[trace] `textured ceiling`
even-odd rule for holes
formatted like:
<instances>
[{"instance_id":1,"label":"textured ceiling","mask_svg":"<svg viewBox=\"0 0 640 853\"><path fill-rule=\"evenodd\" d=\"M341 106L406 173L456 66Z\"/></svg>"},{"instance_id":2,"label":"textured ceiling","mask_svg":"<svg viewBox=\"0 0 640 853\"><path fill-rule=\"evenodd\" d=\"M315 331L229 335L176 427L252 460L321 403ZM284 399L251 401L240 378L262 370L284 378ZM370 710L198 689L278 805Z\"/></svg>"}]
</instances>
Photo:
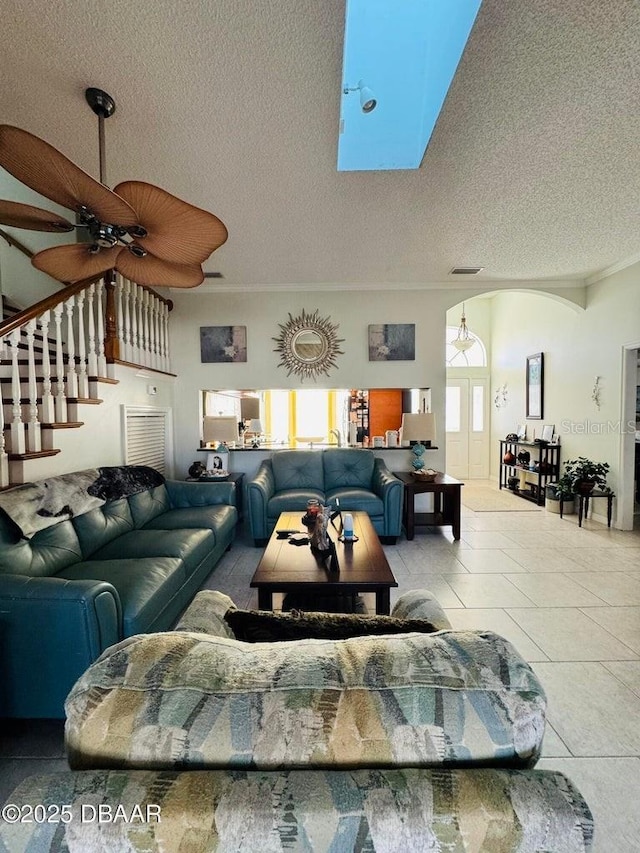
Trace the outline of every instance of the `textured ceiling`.
<instances>
[{"instance_id":1,"label":"textured ceiling","mask_svg":"<svg viewBox=\"0 0 640 853\"><path fill-rule=\"evenodd\" d=\"M97 174L97 121L82 97L86 86L104 87L117 101L117 112L106 124L108 183L137 178L154 183L221 216L229 230L229 241L206 263L207 270L221 270L227 283L248 286L326 283L394 285L452 281L447 272L455 265L483 265L485 280L583 277L638 254L640 247L640 3L634 0L485 0L419 171L338 173L336 167L344 11L344 0L112 0L108 3L91 0L4 0L0 38L0 119L40 135L92 174Z\"/></svg>"}]
</instances>

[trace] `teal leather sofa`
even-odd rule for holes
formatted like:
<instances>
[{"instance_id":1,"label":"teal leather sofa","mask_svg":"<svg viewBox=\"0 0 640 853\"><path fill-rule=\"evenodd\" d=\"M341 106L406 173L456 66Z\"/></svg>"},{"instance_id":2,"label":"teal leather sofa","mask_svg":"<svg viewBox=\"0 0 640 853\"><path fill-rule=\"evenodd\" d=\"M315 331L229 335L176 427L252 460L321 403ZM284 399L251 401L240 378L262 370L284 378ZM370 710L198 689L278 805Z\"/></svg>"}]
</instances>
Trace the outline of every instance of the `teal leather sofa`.
<instances>
[{"instance_id":1,"label":"teal leather sofa","mask_svg":"<svg viewBox=\"0 0 640 853\"><path fill-rule=\"evenodd\" d=\"M247 484L247 497L251 534L257 546L264 545L273 531L280 513L299 510L304 514L307 501L314 498L326 505L336 505L337 499L342 512L363 511L368 513L375 529L382 541L393 544L401 531L403 485L387 468L384 461L368 450L351 448L338 448L325 450L278 451L262 462L254 479Z\"/></svg>"},{"instance_id":2,"label":"teal leather sofa","mask_svg":"<svg viewBox=\"0 0 640 853\"><path fill-rule=\"evenodd\" d=\"M0 493L0 717L64 718L64 700L75 681L106 648L128 636L170 629L234 539L237 517L234 482L197 483L166 480L153 469L124 467L100 468L29 484ZM26 534L13 518L23 516L35 499L34 522L48 526ZM88 503L84 508L77 495L85 488ZM57 504L52 505L50 495L61 489ZM5 507L18 507L12 517Z\"/></svg>"}]
</instances>

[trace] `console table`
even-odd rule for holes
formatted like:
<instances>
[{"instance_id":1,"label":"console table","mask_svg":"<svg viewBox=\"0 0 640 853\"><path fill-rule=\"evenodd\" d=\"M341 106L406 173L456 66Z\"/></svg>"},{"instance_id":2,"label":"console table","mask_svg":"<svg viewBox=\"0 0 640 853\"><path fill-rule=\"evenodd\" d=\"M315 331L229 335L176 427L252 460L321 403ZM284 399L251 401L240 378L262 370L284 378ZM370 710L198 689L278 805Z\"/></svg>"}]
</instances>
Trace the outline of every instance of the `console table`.
<instances>
[{"instance_id":1,"label":"console table","mask_svg":"<svg viewBox=\"0 0 640 853\"><path fill-rule=\"evenodd\" d=\"M461 487L465 484L443 473L438 473L434 481L426 481L415 478L410 472L393 472L394 476L403 482L404 486L403 520L407 540L414 540L415 526L446 526L451 525L455 541L460 539L460 519ZM415 495L424 493L433 494L434 506L434 513L415 513Z\"/></svg>"}]
</instances>

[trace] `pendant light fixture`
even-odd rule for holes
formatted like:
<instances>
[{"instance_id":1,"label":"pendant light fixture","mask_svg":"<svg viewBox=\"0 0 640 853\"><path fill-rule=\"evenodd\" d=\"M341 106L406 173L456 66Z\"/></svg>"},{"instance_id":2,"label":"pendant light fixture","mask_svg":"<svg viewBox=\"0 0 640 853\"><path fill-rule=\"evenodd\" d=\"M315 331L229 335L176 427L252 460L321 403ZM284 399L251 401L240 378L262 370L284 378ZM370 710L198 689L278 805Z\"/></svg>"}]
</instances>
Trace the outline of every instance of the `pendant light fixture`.
<instances>
[{"instance_id":1,"label":"pendant light fixture","mask_svg":"<svg viewBox=\"0 0 640 853\"><path fill-rule=\"evenodd\" d=\"M473 346L475 342L475 339L471 337L466 324L465 309L463 302L461 324L458 329L457 336L451 343L459 352L465 352Z\"/></svg>"}]
</instances>

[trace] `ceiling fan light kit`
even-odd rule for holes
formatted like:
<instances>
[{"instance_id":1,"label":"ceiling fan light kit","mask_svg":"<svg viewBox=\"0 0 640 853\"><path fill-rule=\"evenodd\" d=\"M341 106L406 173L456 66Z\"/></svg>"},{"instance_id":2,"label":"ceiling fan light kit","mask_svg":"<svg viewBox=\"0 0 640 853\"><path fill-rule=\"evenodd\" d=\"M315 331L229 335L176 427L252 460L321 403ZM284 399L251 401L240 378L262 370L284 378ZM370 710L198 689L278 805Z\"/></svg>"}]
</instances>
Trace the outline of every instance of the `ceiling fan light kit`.
<instances>
[{"instance_id":1,"label":"ceiling fan light kit","mask_svg":"<svg viewBox=\"0 0 640 853\"><path fill-rule=\"evenodd\" d=\"M100 89L90 88L85 91L86 100L99 119L100 182L93 178L45 141L21 129L7 125L0 125L0 165L26 186L74 213L78 221L76 225L57 215L38 208L0 199L0 224L29 230L63 232L78 228L86 231L88 239L82 242L50 248L35 254L32 259L33 266L65 284L100 274L112 268L139 285L190 288L202 283L204 276L201 264L227 240L228 233L224 223L216 216L192 205L153 185L139 181L123 181L112 191L104 183L104 119L115 113L115 101Z\"/></svg>"}]
</instances>

